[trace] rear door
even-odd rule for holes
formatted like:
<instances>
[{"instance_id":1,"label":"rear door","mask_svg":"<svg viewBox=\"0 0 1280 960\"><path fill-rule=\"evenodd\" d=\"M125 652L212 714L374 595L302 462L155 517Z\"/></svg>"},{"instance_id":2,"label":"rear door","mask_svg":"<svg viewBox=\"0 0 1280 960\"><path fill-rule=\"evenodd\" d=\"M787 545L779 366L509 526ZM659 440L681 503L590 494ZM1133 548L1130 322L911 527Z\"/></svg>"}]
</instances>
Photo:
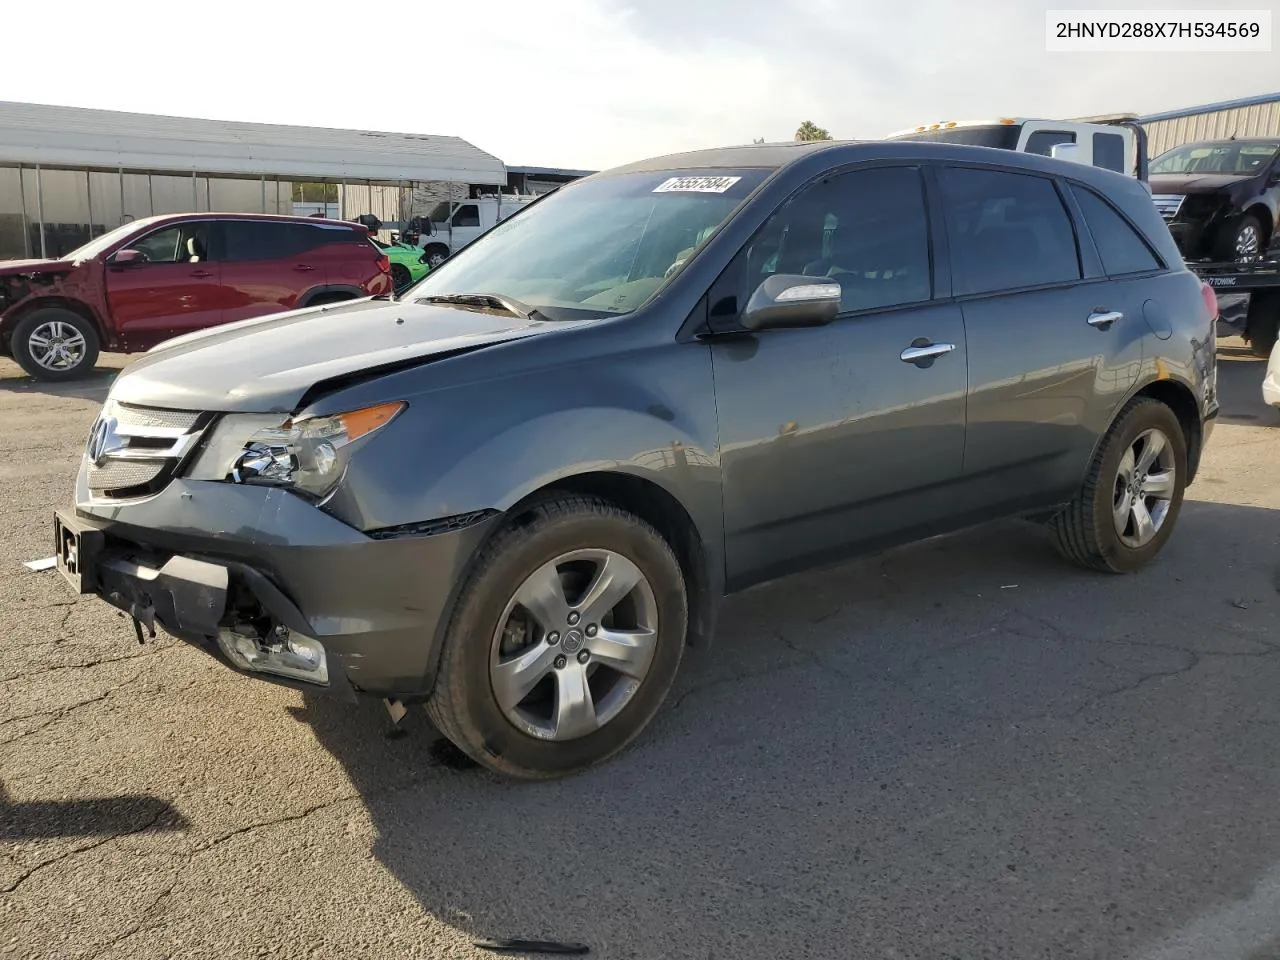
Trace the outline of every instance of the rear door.
<instances>
[{"instance_id":1,"label":"rear door","mask_svg":"<svg viewBox=\"0 0 1280 960\"><path fill-rule=\"evenodd\" d=\"M295 308L302 293L327 283L323 262L314 257L317 235L308 225L284 221L227 219L218 221L217 248L221 265L225 323Z\"/></svg>"},{"instance_id":2,"label":"rear door","mask_svg":"<svg viewBox=\"0 0 1280 960\"><path fill-rule=\"evenodd\" d=\"M209 257L211 242L211 221L193 220L163 226L127 244L126 248L140 251L147 259L124 266L107 261L105 275L107 300L115 326L130 350L146 349L165 339L217 324L222 318L220 265Z\"/></svg>"},{"instance_id":3,"label":"rear door","mask_svg":"<svg viewBox=\"0 0 1280 960\"><path fill-rule=\"evenodd\" d=\"M964 465L968 496L987 511L998 512L1037 507L1069 498L1080 483L1095 443L1139 376L1144 332L1143 303L1137 289L1108 281L1082 224L1080 237L1068 186L1052 177L987 167L948 165L938 170L952 259L954 288L963 313L968 342L969 375L968 426Z\"/></svg>"},{"instance_id":4,"label":"rear door","mask_svg":"<svg viewBox=\"0 0 1280 960\"><path fill-rule=\"evenodd\" d=\"M949 490L961 475L965 430L966 346L960 307L935 293L928 209L921 170L911 166L886 166L832 175L811 184L781 207L731 263L708 294L710 323L724 334L710 339L720 432L727 573L731 586L742 586L866 544L896 540L926 532L950 514ZM842 287L841 316L828 326L735 334L738 313L761 281L772 274L805 274L837 279ZM936 354L910 363L908 349L932 345Z\"/></svg>"}]
</instances>

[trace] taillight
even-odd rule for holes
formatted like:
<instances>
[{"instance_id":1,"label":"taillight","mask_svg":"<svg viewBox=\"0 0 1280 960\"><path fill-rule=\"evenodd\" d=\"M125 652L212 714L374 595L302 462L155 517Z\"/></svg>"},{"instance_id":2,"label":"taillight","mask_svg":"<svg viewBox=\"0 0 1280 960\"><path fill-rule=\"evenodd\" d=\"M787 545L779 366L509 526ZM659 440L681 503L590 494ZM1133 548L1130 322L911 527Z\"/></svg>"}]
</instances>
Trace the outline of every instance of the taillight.
<instances>
[{"instance_id":1,"label":"taillight","mask_svg":"<svg viewBox=\"0 0 1280 960\"><path fill-rule=\"evenodd\" d=\"M378 258L377 263L381 272L386 273L390 273L390 261L388 256L383 255Z\"/></svg>"},{"instance_id":2,"label":"taillight","mask_svg":"<svg viewBox=\"0 0 1280 960\"><path fill-rule=\"evenodd\" d=\"M1202 297L1209 312L1210 319L1216 321L1219 316L1219 309L1217 296L1213 288L1202 280L1201 287Z\"/></svg>"}]
</instances>

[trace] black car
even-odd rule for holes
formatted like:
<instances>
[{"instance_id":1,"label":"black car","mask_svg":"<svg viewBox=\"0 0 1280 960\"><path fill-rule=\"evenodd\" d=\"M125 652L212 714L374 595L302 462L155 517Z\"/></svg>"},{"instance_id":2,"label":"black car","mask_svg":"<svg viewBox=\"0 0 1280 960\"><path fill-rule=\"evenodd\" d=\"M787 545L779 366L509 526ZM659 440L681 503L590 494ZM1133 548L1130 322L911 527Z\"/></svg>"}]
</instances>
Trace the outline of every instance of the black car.
<instances>
[{"instance_id":1,"label":"black car","mask_svg":"<svg viewBox=\"0 0 1280 960\"><path fill-rule=\"evenodd\" d=\"M1251 262L1262 259L1276 238L1275 228L1280 212L1280 138L1210 140L1186 144L1165 152L1150 163L1150 182L1153 198L1186 259Z\"/></svg>"},{"instance_id":2,"label":"black car","mask_svg":"<svg viewBox=\"0 0 1280 960\"><path fill-rule=\"evenodd\" d=\"M56 514L59 567L79 589L126 611L139 631L154 622L241 672L306 690L387 698L394 718L408 702L425 702L438 729L483 765L524 778L560 775L613 755L642 731L666 698L688 643L709 643L723 595L837 559L1016 514L1047 522L1063 555L1092 570L1123 574L1150 562L1169 539L1217 413L1213 294L1186 266L1141 183L1116 172L1009 151L935 143L823 143L734 147L663 157L590 176L525 206L398 297L382 297L262 318L182 337L136 361L116 379L81 462L73 509Z\"/></svg>"}]
</instances>

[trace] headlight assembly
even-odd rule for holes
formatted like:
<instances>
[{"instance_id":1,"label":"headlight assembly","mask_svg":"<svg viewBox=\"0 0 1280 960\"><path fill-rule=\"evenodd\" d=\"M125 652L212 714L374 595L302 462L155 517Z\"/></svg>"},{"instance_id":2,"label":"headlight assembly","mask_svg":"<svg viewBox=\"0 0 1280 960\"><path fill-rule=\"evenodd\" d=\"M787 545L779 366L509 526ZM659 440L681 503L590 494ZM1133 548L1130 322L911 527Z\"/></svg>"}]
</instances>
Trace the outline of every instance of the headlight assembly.
<instances>
[{"instance_id":1,"label":"headlight assembly","mask_svg":"<svg viewBox=\"0 0 1280 960\"><path fill-rule=\"evenodd\" d=\"M322 498L333 490L345 471L352 444L382 428L408 406L403 402L392 402L327 416L283 419L278 415L230 415L223 418L188 474L191 479L220 480L242 483L282 486L297 490L315 498Z\"/></svg>"}]
</instances>

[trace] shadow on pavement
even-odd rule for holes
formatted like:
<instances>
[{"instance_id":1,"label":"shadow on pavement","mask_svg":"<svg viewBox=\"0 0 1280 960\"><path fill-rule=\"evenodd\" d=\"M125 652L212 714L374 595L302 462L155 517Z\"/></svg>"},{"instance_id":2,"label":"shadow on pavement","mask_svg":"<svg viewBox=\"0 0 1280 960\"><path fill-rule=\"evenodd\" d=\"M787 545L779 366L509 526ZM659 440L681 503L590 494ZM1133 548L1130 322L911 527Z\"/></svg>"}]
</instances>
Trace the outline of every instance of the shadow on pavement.
<instances>
[{"instance_id":1,"label":"shadow on pavement","mask_svg":"<svg viewBox=\"0 0 1280 960\"><path fill-rule=\"evenodd\" d=\"M477 937L532 937L586 942L602 957L1120 956L1180 926L1214 903L1240 897L1280 856L1280 770L1274 750L1280 723L1280 605L1276 576L1280 511L1188 501L1166 552L1147 570L1125 578L1086 574L1061 562L1038 529L1012 522L904 548L888 555L760 587L729 602L714 647L690 653L666 706L633 748L598 769L557 782L525 784L441 765L432 731L419 710L405 720L410 735L391 740L380 704L356 709L314 698L296 712L348 771L378 831L373 853L431 914Z\"/></svg>"},{"instance_id":2,"label":"shadow on pavement","mask_svg":"<svg viewBox=\"0 0 1280 960\"><path fill-rule=\"evenodd\" d=\"M99 799L55 801L13 802L0 783L0 841L21 841L38 839L101 836L111 836L149 831L183 831L189 826L188 821L168 802L150 795L119 796Z\"/></svg>"},{"instance_id":3,"label":"shadow on pavement","mask_svg":"<svg viewBox=\"0 0 1280 960\"><path fill-rule=\"evenodd\" d=\"M1269 406L1262 401L1261 386L1268 361L1252 354L1242 341L1234 340L1218 346L1219 398L1222 408L1220 423L1250 426L1280 426L1280 410Z\"/></svg>"}]
</instances>

